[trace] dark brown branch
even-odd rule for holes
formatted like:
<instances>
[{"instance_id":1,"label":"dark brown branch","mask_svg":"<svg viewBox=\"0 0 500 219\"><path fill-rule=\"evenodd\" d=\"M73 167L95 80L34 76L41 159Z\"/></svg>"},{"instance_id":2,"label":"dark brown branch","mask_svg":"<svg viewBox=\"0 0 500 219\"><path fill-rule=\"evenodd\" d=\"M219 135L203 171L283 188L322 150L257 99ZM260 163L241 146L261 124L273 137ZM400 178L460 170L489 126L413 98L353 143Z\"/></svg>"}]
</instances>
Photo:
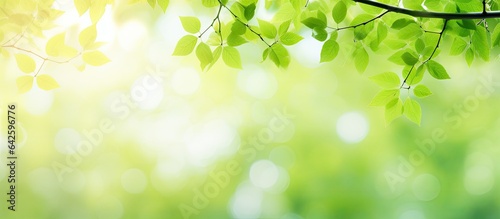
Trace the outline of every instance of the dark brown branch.
<instances>
[{"instance_id":1,"label":"dark brown branch","mask_svg":"<svg viewBox=\"0 0 500 219\"><path fill-rule=\"evenodd\" d=\"M494 11L486 12L486 5L483 6L483 12L457 13L448 13L440 12L422 11L412 10L404 8L394 6L370 0L352 0L356 2L368 5L387 10L387 11L391 12L404 14L415 17L428 18L438 18L447 20L462 19L479 19L496 18L500 18L500 11Z\"/></svg>"}]
</instances>

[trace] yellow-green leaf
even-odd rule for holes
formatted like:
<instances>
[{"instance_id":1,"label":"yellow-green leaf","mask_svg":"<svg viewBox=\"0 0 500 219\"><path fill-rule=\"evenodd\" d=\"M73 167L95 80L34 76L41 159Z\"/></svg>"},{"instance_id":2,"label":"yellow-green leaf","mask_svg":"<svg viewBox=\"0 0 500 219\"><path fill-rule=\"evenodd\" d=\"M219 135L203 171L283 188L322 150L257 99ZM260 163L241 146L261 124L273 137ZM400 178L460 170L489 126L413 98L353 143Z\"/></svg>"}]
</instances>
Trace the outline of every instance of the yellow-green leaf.
<instances>
[{"instance_id":1,"label":"yellow-green leaf","mask_svg":"<svg viewBox=\"0 0 500 219\"><path fill-rule=\"evenodd\" d=\"M156 4L156 0L147 0L148 4L153 8L154 8Z\"/></svg>"},{"instance_id":2,"label":"yellow-green leaf","mask_svg":"<svg viewBox=\"0 0 500 219\"><path fill-rule=\"evenodd\" d=\"M82 57L85 62L90 65L97 66L103 65L109 62L110 61L102 52L98 51L91 51L89 52L85 52Z\"/></svg>"},{"instance_id":3,"label":"yellow-green leaf","mask_svg":"<svg viewBox=\"0 0 500 219\"><path fill-rule=\"evenodd\" d=\"M46 45L46 54L50 56L59 56L60 54L60 49L62 45L65 45L65 32L58 34L49 39Z\"/></svg>"},{"instance_id":4,"label":"yellow-green leaf","mask_svg":"<svg viewBox=\"0 0 500 219\"><path fill-rule=\"evenodd\" d=\"M280 23L290 20L291 20L294 18L295 18L296 13L295 9L291 3L286 3L282 5L281 5L277 12L274 16L273 18L273 22Z\"/></svg>"},{"instance_id":5,"label":"yellow-green leaf","mask_svg":"<svg viewBox=\"0 0 500 219\"><path fill-rule=\"evenodd\" d=\"M105 11L106 3L106 1L97 0L92 2L89 9L89 13L92 23L95 24L100 20Z\"/></svg>"},{"instance_id":6,"label":"yellow-green leaf","mask_svg":"<svg viewBox=\"0 0 500 219\"><path fill-rule=\"evenodd\" d=\"M180 18L181 22L182 25L185 30L186 31L194 34L199 32L201 27L201 24L198 18L196 17L188 17L190 16L185 17L181 16Z\"/></svg>"},{"instance_id":7,"label":"yellow-green leaf","mask_svg":"<svg viewBox=\"0 0 500 219\"><path fill-rule=\"evenodd\" d=\"M386 124L390 124L393 120L399 117L403 114L403 106L402 101L398 98L391 100L386 106L385 110L385 114Z\"/></svg>"},{"instance_id":8,"label":"yellow-green leaf","mask_svg":"<svg viewBox=\"0 0 500 219\"><path fill-rule=\"evenodd\" d=\"M387 72L380 74L370 77L371 80L383 88L385 88L389 89L398 87L400 84L400 79L396 73L390 72Z\"/></svg>"},{"instance_id":9,"label":"yellow-green leaf","mask_svg":"<svg viewBox=\"0 0 500 219\"><path fill-rule=\"evenodd\" d=\"M369 105L372 106L383 106L387 104L390 101L396 98L399 98L400 92L400 90L398 89L393 89L391 90L383 90L376 94Z\"/></svg>"},{"instance_id":10,"label":"yellow-green leaf","mask_svg":"<svg viewBox=\"0 0 500 219\"><path fill-rule=\"evenodd\" d=\"M19 69L25 73L30 73L34 72L36 68L36 64L34 60L30 56L23 54L16 54L15 57Z\"/></svg>"},{"instance_id":11,"label":"yellow-green leaf","mask_svg":"<svg viewBox=\"0 0 500 219\"><path fill-rule=\"evenodd\" d=\"M97 34L96 27L95 25L91 25L83 30L79 35L79 42L81 46L85 48L87 46L95 42Z\"/></svg>"},{"instance_id":12,"label":"yellow-green leaf","mask_svg":"<svg viewBox=\"0 0 500 219\"><path fill-rule=\"evenodd\" d=\"M168 8L169 0L158 0L158 2L157 0L158 4L163 11L164 12L166 12L167 6Z\"/></svg>"},{"instance_id":13,"label":"yellow-green leaf","mask_svg":"<svg viewBox=\"0 0 500 219\"><path fill-rule=\"evenodd\" d=\"M422 98L432 95L432 93L429 88L424 85L418 85L414 88L413 92L414 91L415 96L416 96L420 98Z\"/></svg>"},{"instance_id":14,"label":"yellow-green leaf","mask_svg":"<svg viewBox=\"0 0 500 219\"><path fill-rule=\"evenodd\" d=\"M32 88L33 82L33 76L25 75L26 76L22 76L18 78L17 77L16 84L18 88L19 93L24 93L28 91Z\"/></svg>"},{"instance_id":15,"label":"yellow-green leaf","mask_svg":"<svg viewBox=\"0 0 500 219\"><path fill-rule=\"evenodd\" d=\"M347 7L343 1L339 1L334 7L332 11L332 16L335 22L338 23L342 22L345 19L347 11Z\"/></svg>"},{"instance_id":16,"label":"yellow-green leaf","mask_svg":"<svg viewBox=\"0 0 500 219\"><path fill-rule=\"evenodd\" d=\"M49 75L45 75L38 75L36 78L36 80L38 87L44 90L49 90L54 89L59 87L59 85L55 80L54 78Z\"/></svg>"},{"instance_id":17,"label":"yellow-green leaf","mask_svg":"<svg viewBox=\"0 0 500 219\"><path fill-rule=\"evenodd\" d=\"M422 116L421 108L420 104L414 100L413 100L409 98L405 100L403 108L404 108L404 115L411 121L419 125L420 125L421 121L421 114Z\"/></svg>"},{"instance_id":18,"label":"yellow-green leaf","mask_svg":"<svg viewBox=\"0 0 500 219\"><path fill-rule=\"evenodd\" d=\"M238 50L232 47L224 47L222 51L222 58L223 60L226 64L227 65L234 68L242 68L241 64L241 60L240 55Z\"/></svg>"},{"instance_id":19,"label":"yellow-green leaf","mask_svg":"<svg viewBox=\"0 0 500 219\"><path fill-rule=\"evenodd\" d=\"M361 73L365 71L368 65L369 61L369 57L367 52L364 47L361 47L357 49L354 54L354 60L355 66L359 73Z\"/></svg>"},{"instance_id":20,"label":"yellow-green leaf","mask_svg":"<svg viewBox=\"0 0 500 219\"><path fill-rule=\"evenodd\" d=\"M90 4L90 0L74 0L74 3L77 10L80 16L84 14L89 8Z\"/></svg>"},{"instance_id":21,"label":"yellow-green leaf","mask_svg":"<svg viewBox=\"0 0 500 219\"><path fill-rule=\"evenodd\" d=\"M200 62L200 67L203 69L209 64L213 61L213 55L211 50L209 46L206 44L202 42L201 42L196 49L196 54Z\"/></svg>"},{"instance_id":22,"label":"yellow-green leaf","mask_svg":"<svg viewBox=\"0 0 500 219\"><path fill-rule=\"evenodd\" d=\"M190 35L186 35L179 40L174 50L173 55L176 56L185 56L191 53L194 49L196 45L198 39L196 36Z\"/></svg>"}]
</instances>

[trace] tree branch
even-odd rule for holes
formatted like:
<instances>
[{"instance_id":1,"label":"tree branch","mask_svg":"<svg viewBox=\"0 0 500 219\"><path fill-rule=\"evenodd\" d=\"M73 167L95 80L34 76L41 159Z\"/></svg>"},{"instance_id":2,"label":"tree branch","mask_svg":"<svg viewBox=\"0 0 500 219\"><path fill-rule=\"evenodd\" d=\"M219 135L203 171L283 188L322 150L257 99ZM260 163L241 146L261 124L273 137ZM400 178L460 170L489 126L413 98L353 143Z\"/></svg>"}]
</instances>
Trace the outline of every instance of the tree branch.
<instances>
[{"instance_id":1,"label":"tree branch","mask_svg":"<svg viewBox=\"0 0 500 219\"><path fill-rule=\"evenodd\" d=\"M375 17L362 23L355 25L342 27L338 28L333 27L329 27L327 28L333 29L337 31L353 28L355 28L359 26L365 25L378 19L382 17L390 11L387 10Z\"/></svg>"},{"instance_id":2,"label":"tree branch","mask_svg":"<svg viewBox=\"0 0 500 219\"><path fill-rule=\"evenodd\" d=\"M387 11L391 12L404 14L415 17L428 18L437 18L449 20L460 19L479 19L496 18L500 18L500 11L494 11L486 12L486 5L483 6L483 12L457 13L448 13L440 12L422 11L412 10L404 8L394 6L370 0L352 0L356 2L368 5L387 10Z\"/></svg>"}]
</instances>

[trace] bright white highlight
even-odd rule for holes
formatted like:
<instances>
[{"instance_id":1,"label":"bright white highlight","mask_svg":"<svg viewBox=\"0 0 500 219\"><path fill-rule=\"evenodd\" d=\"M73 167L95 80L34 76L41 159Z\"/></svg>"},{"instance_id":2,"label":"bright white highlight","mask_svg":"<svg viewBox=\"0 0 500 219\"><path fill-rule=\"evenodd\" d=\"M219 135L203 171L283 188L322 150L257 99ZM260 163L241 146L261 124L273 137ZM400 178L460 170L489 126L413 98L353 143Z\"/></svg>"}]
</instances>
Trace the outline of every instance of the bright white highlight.
<instances>
[{"instance_id":1,"label":"bright white highlight","mask_svg":"<svg viewBox=\"0 0 500 219\"><path fill-rule=\"evenodd\" d=\"M171 85L174 91L179 94L184 95L190 95L195 93L198 89L200 85L201 80L199 74L197 70L191 67L192 68L183 68L176 71L173 75L171 81Z\"/></svg>"},{"instance_id":2,"label":"bright white highlight","mask_svg":"<svg viewBox=\"0 0 500 219\"><path fill-rule=\"evenodd\" d=\"M128 170L122 174L121 179L121 183L124 190L130 193L138 194L143 192L147 185L147 182L145 174L140 170L138 169L130 169Z\"/></svg>"},{"instance_id":3,"label":"bright white highlight","mask_svg":"<svg viewBox=\"0 0 500 219\"><path fill-rule=\"evenodd\" d=\"M369 131L369 126L368 122L366 118L363 114L356 112L349 112L344 114L338 119L336 127L338 135L339 135L340 139L346 143L353 144L363 141L366 137Z\"/></svg>"},{"instance_id":4,"label":"bright white highlight","mask_svg":"<svg viewBox=\"0 0 500 219\"><path fill-rule=\"evenodd\" d=\"M272 162L268 160L260 160L253 163L250 169L250 179L253 185L260 188L265 189L269 188L276 184L278 180L279 175L279 171L276 165Z\"/></svg>"},{"instance_id":5,"label":"bright white highlight","mask_svg":"<svg viewBox=\"0 0 500 219\"><path fill-rule=\"evenodd\" d=\"M263 195L262 191L259 189L254 187L248 183L243 183L245 184L240 185L233 197L230 204L229 208L231 215L235 218L254 219L259 218L262 211L262 207Z\"/></svg>"}]
</instances>

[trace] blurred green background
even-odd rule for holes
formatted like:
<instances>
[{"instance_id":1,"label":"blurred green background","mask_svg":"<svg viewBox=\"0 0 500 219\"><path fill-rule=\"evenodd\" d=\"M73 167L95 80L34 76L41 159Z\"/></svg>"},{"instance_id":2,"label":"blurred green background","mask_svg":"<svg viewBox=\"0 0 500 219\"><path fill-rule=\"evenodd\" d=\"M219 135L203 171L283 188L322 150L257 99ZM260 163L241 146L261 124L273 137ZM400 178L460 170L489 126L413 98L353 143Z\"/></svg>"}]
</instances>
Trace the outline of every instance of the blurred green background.
<instances>
[{"instance_id":1,"label":"blurred green background","mask_svg":"<svg viewBox=\"0 0 500 219\"><path fill-rule=\"evenodd\" d=\"M318 64L321 45L309 37L310 32L303 31L304 40L290 49L292 61L288 69L279 69L269 62L260 63L261 45L251 44L240 47L244 70L231 69L219 61L210 71L202 72L195 57L171 57L178 39L184 35L178 16L198 16L206 26L214 13L193 2L172 1L165 14L157 8L153 11L147 3L110 5L98 25L98 40L107 42L102 51L113 61L101 67L87 67L83 73L68 65L49 64L42 70L57 79L61 87L50 92L35 88L18 96L14 81L20 74L12 58L1 58L1 116L6 117L7 104L17 104L18 137L17 196L16 212L9 212L5 200L0 209L1 218L186 218L278 218L283 219L336 218L387 218L410 219L439 218L500 218L500 151L499 147L500 124L499 59L494 57L490 63L475 63L470 69L462 58L443 55L437 58L447 69L453 79L445 81L423 79L435 94L421 101L423 117L420 128L403 117L386 126L382 108L368 107L370 100L379 89L367 76L389 71L401 72L401 68L386 61L387 54L370 54L371 61L365 74L358 74L347 56L340 56L333 62ZM79 17L71 0L54 2L54 6L66 13L58 20L61 29L75 34L90 23L88 17ZM2 122L0 181L3 200L7 198L6 123Z\"/></svg>"}]
</instances>

